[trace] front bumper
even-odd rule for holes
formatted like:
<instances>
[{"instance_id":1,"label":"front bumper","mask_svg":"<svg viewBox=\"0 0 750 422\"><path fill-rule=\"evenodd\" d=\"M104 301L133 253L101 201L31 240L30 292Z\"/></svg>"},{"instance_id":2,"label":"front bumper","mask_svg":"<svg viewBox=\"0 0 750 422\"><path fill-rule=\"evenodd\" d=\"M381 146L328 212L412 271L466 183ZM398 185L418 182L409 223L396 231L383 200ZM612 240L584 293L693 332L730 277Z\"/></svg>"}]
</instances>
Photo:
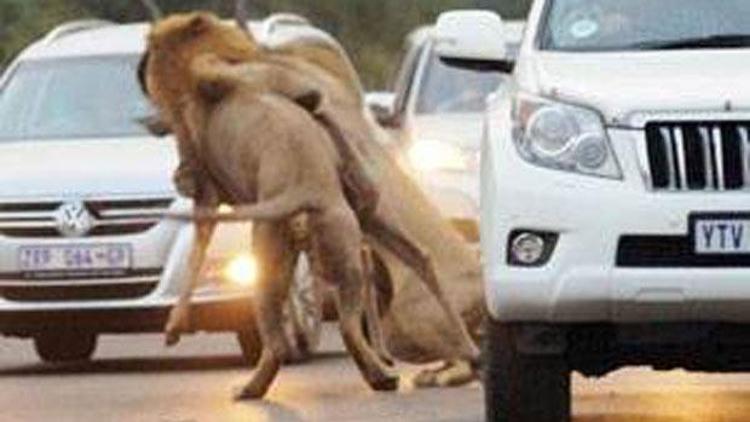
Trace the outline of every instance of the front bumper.
<instances>
[{"instance_id":1,"label":"front bumper","mask_svg":"<svg viewBox=\"0 0 750 422\"><path fill-rule=\"evenodd\" d=\"M128 242L133 246L134 262L137 267L161 268L154 276L154 286L145 294L133 298L79 299L46 297L42 299L27 300L11 299L0 294L0 334L20 336L27 336L39 331L62 328L84 329L99 333L124 333L157 332L162 330L170 308L175 304L187 277L188 261L195 233L194 226L165 221L142 235L87 240L92 243L107 242ZM252 316L252 288L233 287L225 283L206 283L196 290L193 301L193 327L200 331L235 331L248 325ZM244 245L233 245L231 239L236 238L248 239L249 228L228 225L217 229L217 243L211 244L223 251L243 250ZM0 250L0 268L13 269L18 248L29 240L4 238ZM14 283L22 285L29 281L0 279L0 287ZM55 244L74 241L60 239L46 241ZM44 281L36 281L38 287L44 287Z\"/></svg>"},{"instance_id":2,"label":"front bumper","mask_svg":"<svg viewBox=\"0 0 750 422\"><path fill-rule=\"evenodd\" d=\"M10 336L28 337L41 331L73 329L80 331L99 333L153 333L162 332L172 305L166 303L161 305L152 305L137 307L99 307L56 309L17 310L0 312L0 333ZM249 297L236 297L217 300L202 300L194 301L191 307L191 326L197 331L219 332L226 331L236 331L251 326L254 317L252 302Z\"/></svg>"},{"instance_id":3,"label":"front bumper","mask_svg":"<svg viewBox=\"0 0 750 422\"><path fill-rule=\"evenodd\" d=\"M654 193L646 188L636 147L643 133L637 131L611 130L610 135L624 174L623 181L601 179L535 167L520 159L508 137L497 132L484 143L482 171L482 243L487 299L490 313L497 319L506 321L569 322L656 322L683 321L750 322L750 268L725 266L699 267L625 267L616 265L619 242L624 235L688 236L691 213L749 212L750 205L745 192ZM541 268L524 268L509 266L506 259L509 233L519 229L558 233L559 239L550 261Z\"/></svg>"}]
</instances>

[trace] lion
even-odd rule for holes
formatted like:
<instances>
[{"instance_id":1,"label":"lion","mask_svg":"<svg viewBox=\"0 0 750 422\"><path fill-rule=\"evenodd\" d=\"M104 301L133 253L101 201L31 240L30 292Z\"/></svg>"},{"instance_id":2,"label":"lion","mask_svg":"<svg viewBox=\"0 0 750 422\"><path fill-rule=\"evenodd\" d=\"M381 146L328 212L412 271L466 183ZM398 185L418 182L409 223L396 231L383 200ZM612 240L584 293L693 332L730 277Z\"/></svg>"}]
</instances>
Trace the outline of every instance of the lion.
<instances>
[{"instance_id":1,"label":"lion","mask_svg":"<svg viewBox=\"0 0 750 422\"><path fill-rule=\"evenodd\" d=\"M262 398L271 386L287 351L282 324L282 307L287 298L290 276L297 258L288 224L295 215L306 214L312 247L309 253L322 270L326 280L335 280L340 315L339 322L344 342L368 384L375 390L392 390L398 387L398 378L365 340L360 319L363 312L362 291L366 281L361 258L362 233L358 221L345 196L339 177L340 157L327 131L305 110L287 98L245 83L232 72L231 64L211 53L203 53L189 60L189 66L181 67L193 85L180 97L190 102L179 118L190 122L189 138L200 140L201 153L211 156L210 176L220 181L219 185L229 186L226 192L231 204L256 203L243 208L242 215L253 219L253 249L262 266L255 298L258 323L264 346L260 361L252 378L236 395L237 399ZM150 52L155 59L167 55L182 56L185 37L199 36L213 23L207 16L198 15L189 18L171 31L152 35ZM181 44L170 43L180 38Z\"/></svg>"},{"instance_id":2,"label":"lion","mask_svg":"<svg viewBox=\"0 0 750 422\"><path fill-rule=\"evenodd\" d=\"M400 265L388 259L395 257L412 270L417 267L416 276L425 279L433 278L433 286L427 285L429 293L436 294L439 305L448 317L437 334L442 339L432 342L440 347L427 347L431 359L459 358L468 361L475 360L478 353L471 342L465 328L443 294L424 251L414 246L400 227L389 226L388 221L398 221L392 206L370 198L372 191L362 174L367 172L368 163L362 157L361 148L367 144L376 144L373 140L374 122L367 119L356 74L342 52L334 51L327 45L312 43L287 45L270 52L248 42L247 36L236 29L222 24L215 17L204 15L191 15L171 18L157 25L151 35L149 53L153 53L154 39L184 27L191 19L199 17L212 24L210 46L192 46L180 51L182 58L192 57L204 47L229 64L251 63L251 66L224 69L247 84L273 91L304 105L309 99L311 92L323 92L328 112L318 116L318 121L331 132L342 132L334 137L339 154L345 158L346 165L341 175L346 187L364 186L365 194L349 192L348 199L355 209L369 240L395 269ZM196 139L190 136L190 126L179 121L190 103L180 100L169 100L173 97L181 98L186 89L195 85L195 81L181 77L186 65L173 58L149 57L144 74L152 98L168 121L174 126L182 159L181 172L177 178L189 179L188 186L206 175L216 178L201 160L196 160ZM232 196L230 191L232 182L225 177L218 183L198 184L203 205L211 206ZM168 333L181 331L187 309L178 305L173 312ZM170 69L167 83L160 87L151 71L160 67ZM204 222L199 226L199 243L205 242L215 221ZM161 48L174 49L190 37L182 36L165 43ZM201 252L196 252L192 262L200 262ZM385 323L394 318L388 313L384 313ZM439 214L421 203L421 208L427 208L434 216ZM189 298L188 291L181 299L181 304ZM410 277L401 272L401 280ZM372 211L374 202L380 210ZM397 352L407 348L396 346ZM347 140L341 148L342 137ZM451 243L461 239L450 238ZM392 345L400 341L388 341Z\"/></svg>"}]
</instances>

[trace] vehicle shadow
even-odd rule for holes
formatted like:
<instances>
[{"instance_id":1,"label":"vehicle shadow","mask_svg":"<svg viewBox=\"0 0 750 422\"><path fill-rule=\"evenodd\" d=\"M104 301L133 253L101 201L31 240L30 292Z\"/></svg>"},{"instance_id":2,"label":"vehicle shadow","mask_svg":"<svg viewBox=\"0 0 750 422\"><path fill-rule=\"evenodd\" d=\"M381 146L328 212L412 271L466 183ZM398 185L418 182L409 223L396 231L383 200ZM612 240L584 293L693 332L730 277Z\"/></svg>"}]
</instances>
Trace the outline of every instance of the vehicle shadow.
<instances>
[{"instance_id":1,"label":"vehicle shadow","mask_svg":"<svg viewBox=\"0 0 750 422\"><path fill-rule=\"evenodd\" d=\"M651 416L647 416L635 414L619 414L615 415L594 415L578 416L573 418L573 422L689 422L683 418L675 417Z\"/></svg>"},{"instance_id":2,"label":"vehicle shadow","mask_svg":"<svg viewBox=\"0 0 750 422\"><path fill-rule=\"evenodd\" d=\"M578 416L573 418L573 422L744 422L748 420L747 416L727 417L723 415L712 418L705 415L696 416L691 418L685 417L649 416L634 414L614 414L612 415L594 415Z\"/></svg>"},{"instance_id":3,"label":"vehicle shadow","mask_svg":"<svg viewBox=\"0 0 750 422\"><path fill-rule=\"evenodd\" d=\"M58 364L52 364L40 363L0 368L0 377L23 376L56 376L91 374L146 373L159 373L205 371L222 371L246 368L250 369L241 356L237 355L211 355L198 357L176 357L162 358L158 357L140 358L106 358L83 362ZM313 364L317 362L346 358L346 353L337 351L318 352L310 361L289 365Z\"/></svg>"}]
</instances>

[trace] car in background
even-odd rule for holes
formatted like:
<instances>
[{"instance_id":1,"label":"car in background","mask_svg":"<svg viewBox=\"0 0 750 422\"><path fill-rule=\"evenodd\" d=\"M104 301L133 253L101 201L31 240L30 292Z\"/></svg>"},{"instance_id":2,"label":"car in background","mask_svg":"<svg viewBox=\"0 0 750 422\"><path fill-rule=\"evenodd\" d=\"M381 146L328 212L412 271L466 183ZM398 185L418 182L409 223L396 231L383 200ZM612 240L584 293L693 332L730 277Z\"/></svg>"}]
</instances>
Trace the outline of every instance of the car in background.
<instances>
[{"instance_id":1,"label":"car in background","mask_svg":"<svg viewBox=\"0 0 750 422\"><path fill-rule=\"evenodd\" d=\"M52 363L92 358L99 334L160 332L185 280L189 252L195 235L193 225L160 218L166 210L192 208L191 201L177 195L171 180L178 159L174 140L153 137L141 123L155 112L137 84L136 71L145 46L149 24L120 25L97 20L72 22L59 26L22 52L0 80L0 211L0 335L31 338L41 359ZM209 248L207 261L202 271L202 283L193 299L193 324L196 331L235 331L247 361L255 362L262 346L254 323L251 299L258 268L251 254L251 225L245 223L220 225ZM296 358L304 358L317 347L321 316L319 296L306 259L301 256L286 311L289 342ZM260 42L271 43L302 37L316 37L329 43L335 40L298 17L282 15L249 25Z\"/></svg>"},{"instance_id":2,"label":"car in background","mask_svg":"<svg viewBox=\"0 0 750 422\"><path fill-rule=\"evenodd\" d=\"M512 66L497 66L493 62L471 61L468 67L466 57L459 56L447 59L436 54L442 42L434 25L414 30L406 40L403 57L393 85L393 92L370 93L367 101L380 123L393 132L396 144L392 146L403 165L416 180L455 228L471 243L479 242L479 156L483 117L488 96L501 90L507 82ZM515 58L523 36L524 22L520 21L503 22L504 33L508 40L508 54ZM438 18L437 26L444 25L456 14L472 13L472 11L446 12Z\"/></svg>"}]
</instances>

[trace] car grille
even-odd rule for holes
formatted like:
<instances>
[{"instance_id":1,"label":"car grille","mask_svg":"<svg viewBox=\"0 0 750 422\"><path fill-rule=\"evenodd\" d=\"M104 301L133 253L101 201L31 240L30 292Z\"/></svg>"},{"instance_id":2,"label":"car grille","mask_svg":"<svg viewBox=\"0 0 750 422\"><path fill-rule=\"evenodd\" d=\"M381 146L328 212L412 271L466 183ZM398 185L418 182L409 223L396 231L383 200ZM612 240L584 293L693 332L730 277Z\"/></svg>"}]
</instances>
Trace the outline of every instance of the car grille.
<instances>
[{"instance_id":1,"label":"car grille","mask_svg":"<svg viewBox=\"0 0 750 422\"><path fill-rule=\"evenodd\" d=\"M67 274L58 278L37 277L29 278L23 274L0 274L0 297L10 301L23 302L40 302L51 301L56 302L134 299L143 297L154 291L158 284L162 269L146 269L115 272L108 274L103 273L77 274L73 280L73 274Z\"/></svg>"},{"instance_id":2,"label":"car grille","mask_svg":"<svg viewBox=\"0 0 750 422\"><path fill-rule=\"evenodd\" d=\"M630 235L629 235L620 237L617 253L616 262L617 267L632 268L733 268L750 267L750 255L703 255L695 254L692 242L689 236Z\"/></svg>"},{"instance_id":3,"label":"car grille","mask_svg":"<svg viewBox=\"0 0 750 422\"><path fill-rule=\"evenodd\" d=\"M750 188L750 122L729 121L713 122L653 122L646 125L646 136L648 157L652 187L656 190L685 191L705 190L710 191L724 191Z\"/></svg>"},{"instance_id":4,"label":"car grille","mask_svg":"<svg viewBox=\"0 0 750 422\"><path fill-rule=\"evenodd\" d=\"M151 198L147 199L109 200L94 200L84 201L84 205L93 217L93 226L86 236L112 236L136 234L144 232L155 226L160 220L160 216L173 202L174 198ZM0 204L0 234L8 237L29 238L54 238L62 236L55 220L55 214L65 201L50 201L48 202L26 202L4 203Z\"/></svg>"}]
</instances>

